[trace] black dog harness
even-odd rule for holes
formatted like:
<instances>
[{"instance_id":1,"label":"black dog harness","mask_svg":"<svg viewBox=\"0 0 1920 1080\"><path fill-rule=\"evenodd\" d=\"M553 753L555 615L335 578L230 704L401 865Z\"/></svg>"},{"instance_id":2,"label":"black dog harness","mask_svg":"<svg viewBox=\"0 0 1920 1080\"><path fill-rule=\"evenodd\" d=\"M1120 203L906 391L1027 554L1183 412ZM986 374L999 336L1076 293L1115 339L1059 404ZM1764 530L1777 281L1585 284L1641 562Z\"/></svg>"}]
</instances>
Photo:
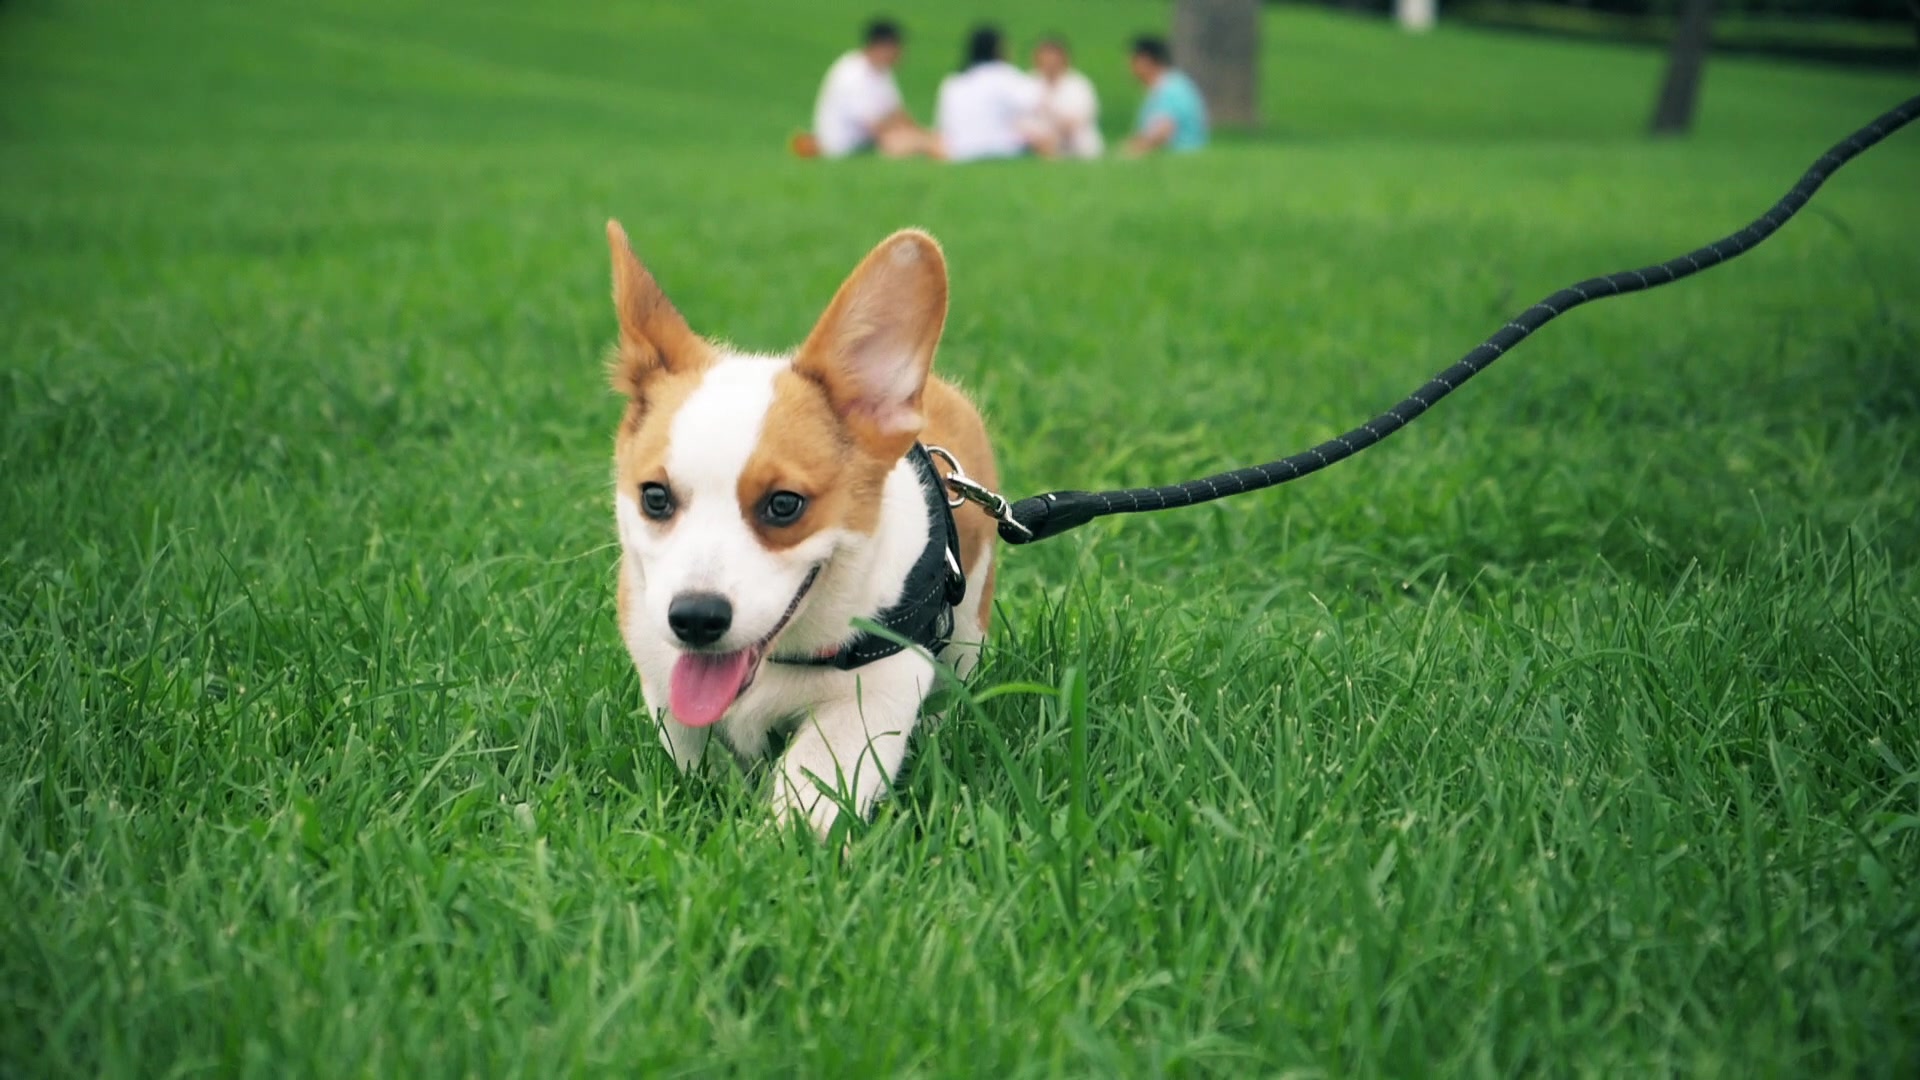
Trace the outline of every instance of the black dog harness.
<instances>
[{"instance_id":1,"label":"black dog harness","mask_svg":"<svg viewBox=\"0 0 1920 1080\"><path fill-rule=\"evenodd\" d=\"M905 456L915 469L930 518L929 540L908 573L899 601L870 620L889 633L884 636L868 630L831 651L808 657L772 657L774 663L853 670L902 651L910 645L921 647L936 655L952 641L955 608L965 596L966 582L960 558L958 535L946 486L926 448L917 442Z\"/></svg>"}]
</instances>

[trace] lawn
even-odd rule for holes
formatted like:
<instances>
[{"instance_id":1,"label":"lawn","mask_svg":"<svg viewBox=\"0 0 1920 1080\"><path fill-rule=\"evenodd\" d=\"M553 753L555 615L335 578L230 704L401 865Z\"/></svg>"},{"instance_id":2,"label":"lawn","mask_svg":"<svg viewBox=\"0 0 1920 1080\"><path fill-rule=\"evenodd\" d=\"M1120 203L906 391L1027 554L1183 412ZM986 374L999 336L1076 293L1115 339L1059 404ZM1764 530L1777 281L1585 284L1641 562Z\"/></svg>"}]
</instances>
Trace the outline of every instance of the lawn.
<instances>
[{"instance_id":1,"label":"lawn","mask_svg":"<svg viewBox=\"0 0 1920 1080\"><path fill-rule=\"evenodd\" d=\"M1304 483L1225 504L1103 524L1003 556L997 638L968 702L922 738L894 796L839 849L771 828L759 775L683 780L658 745L612 622L610 312L602 221L616 215L696 328L757 348L797 343L853 262L892 228L919 223L945 242L955 283L941 365L984 403L1012 493L1162 481L1296 451L1390 404L1534 299L1581 277L1665 258L1744 224L1830 143L1915 90L1912 78L1726 59L1712 63L1694 138L1646 142L1658 52L1443 28L1425 40L1311 9L1273 8L1266 23L1266 127L1190 160L1074 165L795 162L781 148L866 5L358 2L147 4L14 0L0 6L0 922L0 1076L1537 1074L1916 1075L1920 1060L1920 130L1852 165L1774 242L1700 279L1570 314L1394 440ZM912 33L903 87L924 113L973 13L998 12L1018 39L1066 28L1121 131L1136 100L1119 45L1167 13L1146 0L896 5Z\"/></svg>"}]
</instances>

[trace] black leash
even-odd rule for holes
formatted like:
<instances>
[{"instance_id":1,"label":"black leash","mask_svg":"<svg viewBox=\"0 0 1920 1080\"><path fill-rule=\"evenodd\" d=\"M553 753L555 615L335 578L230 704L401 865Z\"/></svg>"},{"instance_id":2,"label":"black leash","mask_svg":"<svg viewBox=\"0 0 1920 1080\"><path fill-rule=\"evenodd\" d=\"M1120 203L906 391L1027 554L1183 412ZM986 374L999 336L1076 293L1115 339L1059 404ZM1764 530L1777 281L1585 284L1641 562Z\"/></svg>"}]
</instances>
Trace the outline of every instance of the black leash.
<instances>
[{"instance_id":1,"label":"black leash","mask_svg":"<svg viewBox=\"0 0 1920 1080\"><path fill-rule=\"evenodd\" d=\"M955 495L982 505L1000 521L999 534L1008 544L1023 544L1057 535L1099 517L1184 507L1267 488L1307 476L1370 447L1401 429L1551 320L1587 302L1663 286L1738 257L1764 241L1802 209L1818 189L1842 165L1920 116L1920 96L1895 107L1832 148L1812 165L1788 193L1766 213L1737 233L1659 265L1592 278L1561 290L1526 309L1471 352L1384 413L1345 434L1287 458L1165 486L1093 492L1067 490L1050 492L1011 503L961 476L948 478Z\"/></svg>"}]
</instances>

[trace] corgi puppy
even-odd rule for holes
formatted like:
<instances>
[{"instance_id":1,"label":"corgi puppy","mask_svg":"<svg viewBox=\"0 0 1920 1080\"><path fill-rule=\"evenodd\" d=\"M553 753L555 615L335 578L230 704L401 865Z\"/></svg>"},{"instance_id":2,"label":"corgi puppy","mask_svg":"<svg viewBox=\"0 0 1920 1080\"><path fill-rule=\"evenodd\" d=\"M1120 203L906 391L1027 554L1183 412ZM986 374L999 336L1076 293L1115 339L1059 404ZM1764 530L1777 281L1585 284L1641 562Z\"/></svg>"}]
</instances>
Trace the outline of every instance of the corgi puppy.
<instances>
[{"instance_id":1,"label":"corgi puppy","mask_svg":"<svg viewBox=\"0 0 1920 1080\"><path fill-rule=\"evenodd\" d=\"M781 356L750 353L696 335L635 256L619 223L608 222L619 338L611 382L628 401L615 438L615 512L621 548L617 591L619 627L668 750L682 771L702 763L715 736L737 761L763 757L775 732L790 733L773 782L773 811L826 834L843 808L864 816L897 774L923 702L936 683L936 656L963 676L972 667L989 621L996 522L974 504L952 509L935 457L993 488L998 479L982 418L960 391L929 373L947 312L948 280L941 248L925 232L902 230L883 241L852 271L799 349Z\"/></svg>"}]
</instances>

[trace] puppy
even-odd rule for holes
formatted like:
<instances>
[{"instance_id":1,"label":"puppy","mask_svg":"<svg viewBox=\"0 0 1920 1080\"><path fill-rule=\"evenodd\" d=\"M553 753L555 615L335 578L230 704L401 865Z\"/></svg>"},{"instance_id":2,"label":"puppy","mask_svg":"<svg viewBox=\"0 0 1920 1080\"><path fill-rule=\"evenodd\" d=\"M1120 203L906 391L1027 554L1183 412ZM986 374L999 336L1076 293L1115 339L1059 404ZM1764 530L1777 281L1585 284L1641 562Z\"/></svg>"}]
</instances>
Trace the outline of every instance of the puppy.
<instances>
[{"instance_id":1,"label":"puppy","mask_svg":"<svg viewBox=\"0 0 1920 1080\"><path fill-rule=\"evenodd\" d=\"M900 231L881 243L853 270L800 348L785 356L745 353L695 334L634 255L620 225L608 222L620 343L611 364L613 386L628 399L615 439L615 511L621 546L617 593L619 626L667 749L683 771L702 762L715 735L738 761L763 756L775 731L790 732L771 793L775 813L827 833L843 808L864 816L897 774L923 701L936 683L935 656L963 675L972 667L989 622L996 523L975 505L950 509L943 478L955 468L996 489L997 476L982 418L959 390L929 374L949 302L946 268L939 245L922 231Z\"/></svg>"}]
</instances>

